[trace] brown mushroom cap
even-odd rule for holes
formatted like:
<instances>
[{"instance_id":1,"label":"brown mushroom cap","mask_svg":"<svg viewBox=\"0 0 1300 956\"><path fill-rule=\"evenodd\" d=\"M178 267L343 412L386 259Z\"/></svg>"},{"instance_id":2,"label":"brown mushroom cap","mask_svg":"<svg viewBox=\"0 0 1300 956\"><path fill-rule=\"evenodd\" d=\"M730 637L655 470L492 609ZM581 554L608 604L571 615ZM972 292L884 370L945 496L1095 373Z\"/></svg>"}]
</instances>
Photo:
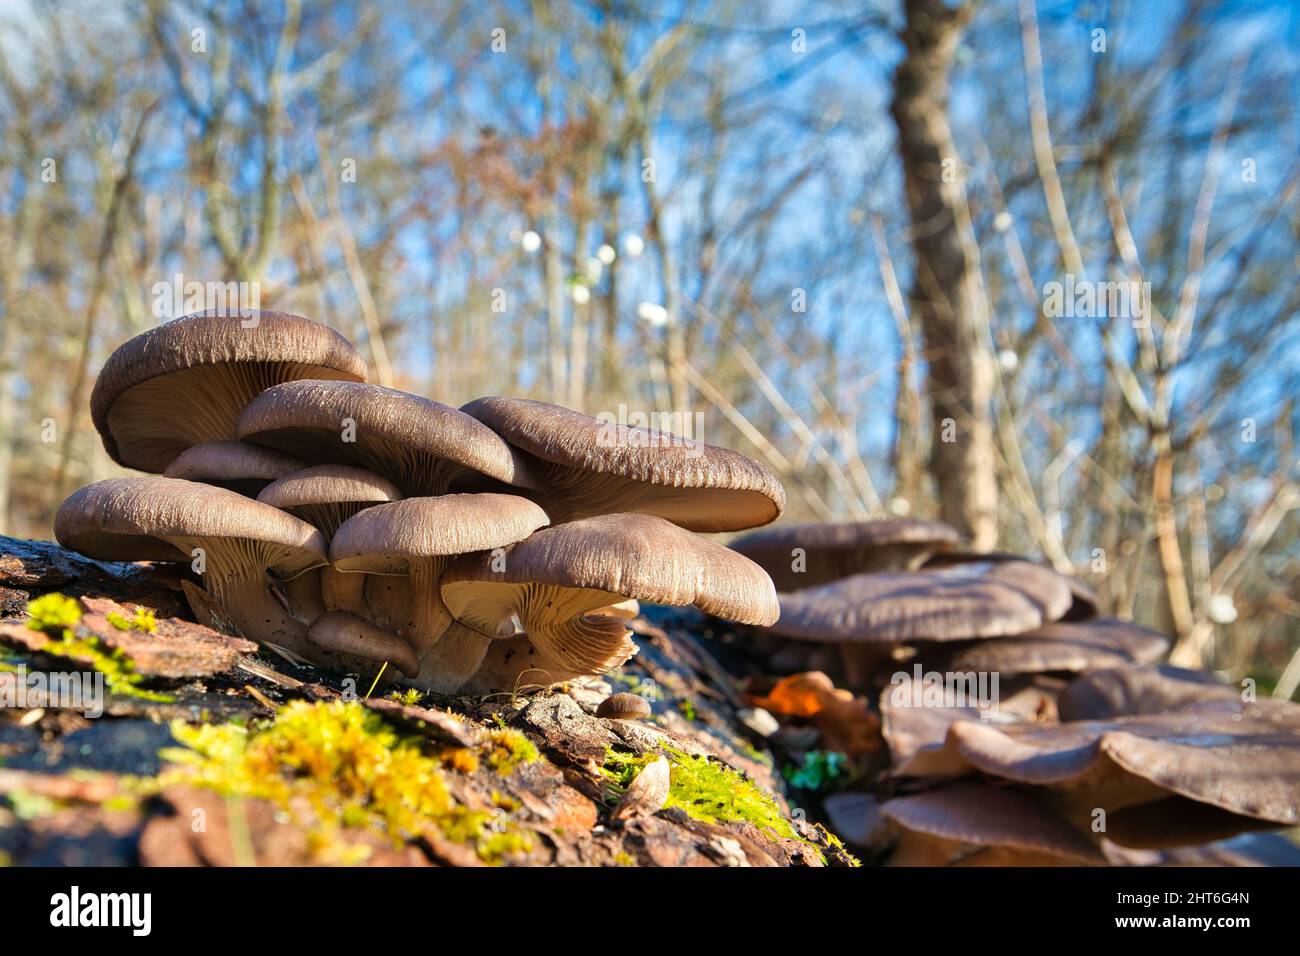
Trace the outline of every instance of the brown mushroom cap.
<instances>
[{"instance_id":1,"label":"brown mushroom cap","mask_svg":"<svg viewBox=\"0 0 1300 956\"><path fill-rule=\"evenodd\" d=\"M944 568L966 563L1009 562L1023 562L1032 560L1024 556L1005 552L986 552L942 551L927 558L921 567L925 569ZM1100 602L1093 588L1077 576L1067 575L1065 579L1070 587L1073 599L1070 607L1060 619L1066 621L1083 621L1094 617L1098 614Z\"/></svg>"},{"instance_id":2,"label":"brown mushroom cap","mask_svg":"<svg viewBox=\"0 0 1300 956\"><path fill-rule=\"evenodd\" d=\"M1122 809L1174 794L1246 817L1287 825L1300 824L1300 706L1270 699L1248 704L1238 699L1216 698L1155 714L1049 725L1017 725L994 727L971 722L953 724L944 747L965 760L969 767L1003 779L1061 789L1089 806Z\"/></svg>"},{"instance_id":3,"label":"brown mushroom cap","mask_svg":"<svg viewBox=\"0 0 1300 956\"><path fill-rule=\"evenodd\" d=\"M597 607L604 607L626 598L673 606L692 606L726 620L759 625L773 621L779 612L770 579L753 562L715 542L658 517L639 514L622 514L595 517L547 528L506 549L502 571L495 570L491 556L466 555L450 567L443 583L444 597L455 594L455 607L469 603L482 585L548 585L601 592L604 598Z\"/></svg>"},{"instance_id":4,"label":"brown mushroom cap","mask_svg":"<svg viewBox=\"0 0 1300 956\"><path fill-rule=\"evenodd\" d=\"M777 615L776 596L769 577L747 558L661 518L637 513L587 518L537 532L498 556L470 555L457 559L443 576L442 595L454 617L485 633L510 634L516 616L540 654L543 666L553 673L601 674L623 663L636 651L622 619L592 612L625 598L679 606L692 605L717 616L746 623L769 623Z\"/></svg>"},{"instance_id":5,"label":"brown mushroom cap","mask_svg":"<svg viewBox=\"0 0 1300 956\"><path fill-rule=\"evenodd\" d=\"M239 417L237 432L240 438L282 449L319 463L360 465L395 482L408 496L443 495L457 480L486 477L511 486L534 489L539 485L521 455L488 427L461 411L432 400L385 387L357 382L296 381L270 388L251 401Z\"/></svg>"},{"instance_id":6,"label":"brown mushroom cap","mask_svg":"<svg viewBox=\"0 0 1300 956\"><path fill-rule=\"evenodd\" d=\"M1241 700L1241 688L1221 683L1213 674L1166 665L1099 669L1073 680L1059 697L1060 718L1064 721L1101 720L1115 717L1157 714L1214 699Z\"/></svg>"},{"instance_id":7,"label":"brown mushroom cap","mask_svg":"<svg viewBox=\"0 0 1300 956\"><path fill-rule=\"evenodd\" d=\"M246 637L283 645L300 652L307 647L304 630L268 592L268 574L285 579L326 564L325 540L315 528L291 515L228 490L172 478L136 477L109 479L82 488L61 504L55 519L55 537L65 546L97 559L189 561L194 550L201 547L205 563L204 578L209 590Z\"/></svg>"},{"instance_id":8,"label":"brown mushroom cap","mask_svg":"<svg viewBox=\"0 0 1300 956\"><path fill-rule=\"evenodd\" d=\"M956 852L970 846L996 847L1042 854L1078 863L1100 864L1105 862L1101 851L1051 810L1022 793L974 782L960 782L934 790L888 800L881 807L881 814L901 828L957 844Z\"/></svg>"},{"instance_id":9,"label":"brown mushroom cap","mask_svg":"<svg viewBox=\"0 0 1300 956\"><path fill-rule=\"evenodd\" d=\"M951 670L997 672L1008 674L1061 672L1081 673L1093 670L1154 662L1164 656L1169 647L1169 640L1158 632L1127 621L1115 619L1093 619L1077 623L1057 622L1020 635L976 642L956 648L947 657L945 666Z\"/></svg>"},{"instance_id":10,"label":"brown mushroom cap","mask_svg":"<svg viewBox=\"0 0 1300 956\"><path fill-rule=\"evenodd\" d=\"M195 444L235 438L235 422L250 398L276 383L303 378L365 380L365 362L342 336L327 327L298 316L277 312L254 312L247 318L200 313L166 323L125 342L108 358L98 376L90 400L93 422L111 459L124 466L161 473L183 450Z\"/></svg>"},{"instance_id":11,"label":"brown mushroom cap","mask_svg":"<svg viewBox=\"0 0 1300 956\"><path fill-rule=\"evenodd\" d=\"M401 491L392 482L364 469L337 465L319 465L300 469L279 478L265 487L258 495L258 500L295 515L312 524L328 536L332 536L342 523L367 507L402 499Z\"/></svg>"},{"instance_id":12,"label":"brown mushroom cap","mask_svg":"<svg viewBox=\"0 0 1300 956\"><path fill-rule=\"evenodd\" d=\"M641 695L625 692L612 695L601 702L596 711L596 716L601 718L630 720L648 717L651 713L651 706Z\"/></svg>"},{"instance_id":13,"label":"brown mushroom cap","mask_svg":"<svg viewBox=\"0 0 1300 956\"><path fill-rule=\"evenodd\" d=\"M179 454L165 469L163 476L219 486L253 498L271 482L306 467L306 462L280 451L235 440L224 440L194 445Z\"/></svg>"},{"instance_id":14,"label":"brown mushroom cap","mask_svg":"<svg viewBox=\"0 0 1300 956\"><path fill-rule=\"evenodd\" d=\"M831 642L872 642L947 641L1020 634L1058 619L1070 605L1071 594L1065 578L1048 569L1022 561L963 563L946 568L908 572L887 572L854 575L828 584L781 594L781 618L771 629L774 633L803 639Z\"/></svg>"},{"instance_id":15,"label":"brown mushroom cap","mask_svg":"<svg viewBox=\"0 0 1300 956\"><path fill-rule=\"evenodd\" d=\"M792 591L829 582L858 573L909 569L938 551L947 550L959 537L955 529L941 522L906 518L892 518L840 523L821 522L786 524L749 533L732 542L730 546L753 560L768 572L779 591ZM803 571L793 570L795 548L803 552Z\"/></svg>"},{"instance_id":16,"label":"brown mushroom cap","mask_svg":"<svg viewBox=\"0 0 1300 956\"><path fill-rule=\"evenodd\" d=\"M545 503L554 524L611 513L639 513L658 516L695 531L733 531L767 524L780 516L785 504L785 492L777 478L752 459L737 452L674 435L605 422L558 405L520 399L487 396L467 404L461 408L541 463L547 485Z\"/></svg>"}]
</instances>

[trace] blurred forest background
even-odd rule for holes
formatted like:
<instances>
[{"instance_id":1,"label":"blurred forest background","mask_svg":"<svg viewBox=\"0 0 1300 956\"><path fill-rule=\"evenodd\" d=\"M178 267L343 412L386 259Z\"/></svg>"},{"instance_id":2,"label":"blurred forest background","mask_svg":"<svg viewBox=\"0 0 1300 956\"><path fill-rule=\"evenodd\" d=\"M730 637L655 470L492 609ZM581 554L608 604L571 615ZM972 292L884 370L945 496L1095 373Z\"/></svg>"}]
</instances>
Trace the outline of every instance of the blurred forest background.
<instances>
[{"instance_id":1,"label":"blurred forest background","mask_svg":"<svg viewBox=\"0 0 1300 956\"><path fill-rule=\"evenodd\" d=\"M336 2L0 0L0 521L6 534L48 536L52 510L71 487L115 472L96 439L85 405L100 362L120 341L186 309L159 303L160 282L257 282L261 305L324 320L352 338L371 362L372 377L456 405L487 393L537 397L596 412L677 410L704 424L696 437L746 451L778 472L790 493L789 518L824 519L913 514L952 520L981 548L1033 553L1098 588L1108 609L1177 634L1175 658L1292 695L1300 678L1295 394L1300 373L1298 318L1300 15L1291 3L867 0L832 2ZM1147 315L1057 313L1045 290L1065 282L1149 282Z\"/></svg>"}]
</instances>

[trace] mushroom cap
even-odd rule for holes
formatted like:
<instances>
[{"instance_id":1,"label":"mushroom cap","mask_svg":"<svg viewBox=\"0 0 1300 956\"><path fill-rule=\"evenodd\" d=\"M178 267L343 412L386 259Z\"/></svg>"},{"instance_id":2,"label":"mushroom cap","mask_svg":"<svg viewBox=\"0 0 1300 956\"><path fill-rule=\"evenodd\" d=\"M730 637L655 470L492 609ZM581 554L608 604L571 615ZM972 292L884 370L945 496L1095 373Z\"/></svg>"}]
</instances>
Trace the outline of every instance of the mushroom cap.
<instances>
[{"instance_id":1,"label":"mushroom cap","mask_svg":"<svg viewBox=\"0 0 1300 956\"><path fill-rule=\"evenodd\" d=\"M1077 623L1057 622L1020 635L978 642L955 648L945 661L949 670L997 672L1007 674L1062 672L1082 673L1093 670L1154 662L1164 656L1169 647L1169 640L1158 632L1127 621L1115 619L1092 619Z\"/></svg>"},{"instance_id":2,"label":"mushroom cap","mask_svg":"<svg viewBox=\"0 0 1300 956\"><path fill-rule=\"evenodd\" d=\"M258 500L284 510L305 506L350 503L381 503L395 501L402 497L400 490L390 481L364 469L338 465L318 465L298 469L273 481L257 495Z\"/></svg>"},{"instance_id":3,"label":"mushroom cap","mask_svg":"<svg viewBox=\"0 0 1300 956\"><path fill-rule=\"evenodd\" d=\"M1021 560L983 563L967 562L932 570L859 574L830 583L780 595L780 620L771 628L774 633L802 639L833 642L869 642L948 641L1021 634L1058 619L1070 607L1071 593L1065 578L1048 569Z\"/></svg>"},{"instance_id":4,"label":"mushroom cap","mask_svg":"<svg viewBox=\"0 0 1300 956\"><path fill-rule=\"evenodd\" d=\"M595 714L598 718L618 719L640 719L650 716L651 708L648 702L641 696L633 693L624 692L610 696L600 703Z\"/></svg>"},{"instance_id":5,"label":"mushroom cap","mask_svg":"<svg viewBox=\"0 0 1300 956\"><path fill-rule=\"evenodd\" d=\"M1002 779L1069 790L1094 806L1129 807L1165 795L1177 795L1247 817L1287 825L1300 824L1300 705L1270 699L1251 703L1220 696L1155 714L1047 725L1020 724L998 727L972 722L956 723L949 729L945 749L961 757L970 768Z\"/></svg>"},{"instance_id":6,"label":"mushroom cap","mask_svg":"<svg viewBox=\"0 0 1300 956\"><path fill-rule=\"evenodd\" d=\"M462 555L510 545L524 539L549 522L542 508L526 498L508 494L480 493L410 498L370 507L344 522L335 533L330 548L331 559L338 570L377 573L404 573L414 564L432 558Z\"/></svg>"},{"instance_id":7,"label":"mushroom cap","mask_svg":"<svg viewBox=\"0 0 1300 956\"><path fill-rule=\"evenodd\" d=\"M826 583L857 573L906 569L935 552L945 550L959 539L957 531L943 522L909 518L889 518L848 522L818 522L785 524L749 533L731 542L731 547L755 561L768 572L779 590L790 591ZM806 567L798 573L792 569L792 550L803 549Z\"/></svg>"},{"instance_id":8,"label":"mushroom cap","mask_svg":"<svg viewBox=\"0 0 1300 956\"><path fill-rule=\"evenodd\" d=\"M233 438L235 419L248 400L270 385L290 379L311 378L365 381L366 364L345 338L328 327L299 316L278 312L251 312L248 317L202 312L162 324L127 341L109 356L96 381L90 399L92 419L110 457L120 465L160 473L184 449L194 444Z\"/></svg>"},{"instance_id":9,"label":"mushroom cap","mask_svg":"<svg viewBox=\"0 0 1300 956\"><path fill-rule=\"evenodd\" d=\"M292 381L267 389L248 404L238 420L238 437L285 450L319 463L360 465L395 482L407 495L442 494L450 482L461 476L483 475L515 487L536 488L538 483L519 454L485 424L448 405L390 388L358 382L324 381ZM344 441L344 421L355 423L353 441Z\"/></svg>"},{"instance_id":10,"label":"mushroom cap","mask_svg":"<svg viewBox=\"0 0 1300 956\"><path fill-rule=\"evenodd\" d=\"M326 542L313 526L273 507L222 488L176 479L160 477L126 477L103 480L79 489L59 506L54 525L57 540L64 546L100 560L189 560L189 555L166 541L170 538L256 542L267 545L272 569L287 577L326 563Z\"/></svg>"},{"instance_id":11,"label":"mushroom cap","mask_svg":"<svg viewBox=\"0 0 1300 956\"><path fill-rule=\"evenodd\" d=\"M194 445L180 453L164 470L163 476L221 486L253 497L267 484L306 467L306 462L280 451L236 440L221 440Z\"/></svg>"},{"instance_id":12,"label":"mushroom cap","mask_svg":"<svg viewBox=\"0 0 1300 956\"><path fill-rule=\"evenodd\" d=\"M882 815L904 829L963 844L985 847L999 847L1043 853L1081 863L1104 863L1103 854L1087 838L1046 807L1022 793L977 782L959 782L938 789L887 800L879 809Z\"/></svg>"},{"instance_id":13,"label":"mushroom cap","mask_svg":"<svg viewBox=\"0 0 1300 956\"><path fill-rule=\"evenodd\" d=\"M734 531L766 524L778 518L785 506L785 492L777 478L757 462L738 452L673 435L607 422L558 405L522 399L486 396L461 407L517 447L550 466L544 469L555 493L546 500L557 522L614 513L640 513L658 516L695 531Z\"/></svg>"},{"instance_id":14,"label":"mushroom cap","mask_svg":"<svg viewBox=\"0 0 1300 956\"><path fill-rule=\"evenodd\" d=\"M1237 701L1241 698L1240 688L1220 682L1213 674L1166 665L1099 669L1073 680L1060 695L1058 703L1061 721L1103 720L1116 717L1158 714L1211 700Z\"/></svg>"},{"instance_id":15,"label":"mushroom cap","mask_svg":"<svg viewBox=\"0 0 1300 956\"><path fill-rule=\"evenodd\" d=\"M467 555L454 562L443 577L442 594L453 615L471 600L480 583L537 584L600 591L653 603L677 606L691 605L723 619L758 625L774 622L779 612L775 591L766 573L749 559L660 517L641 514L621 514L588 518L541 530L506 549L503 571L494 570L492 556Z\"/></svg>"},{"instance_id":16,"label":"mushroom cap","mask_svg":"<svg viewBox=\"0 0 1300 956\"><path fill-rule=\"evenodd\" d=\"M949 567L963 563L988 562L1031 561L1026 556L1005 552L983 552L945 551L929 556L921 566L925 569ZM1067 621L1080 621L1090 619L1098 614L1100 602L1095 590L1079 577L1071 575L1065 578L1070 588L1073 600L1070 607L1061 619Z\"/></svg>"}]
</instances>

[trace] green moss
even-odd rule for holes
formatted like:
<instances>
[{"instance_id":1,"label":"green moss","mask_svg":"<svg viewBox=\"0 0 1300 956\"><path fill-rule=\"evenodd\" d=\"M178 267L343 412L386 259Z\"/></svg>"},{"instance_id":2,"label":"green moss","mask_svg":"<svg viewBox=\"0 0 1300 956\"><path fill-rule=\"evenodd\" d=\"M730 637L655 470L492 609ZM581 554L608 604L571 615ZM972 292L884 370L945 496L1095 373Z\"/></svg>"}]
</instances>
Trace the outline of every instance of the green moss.
<instances>
[{"instance_id":1,"label":"green moss","mask_svg":"<svg viewBox=\"0 0 1300 956\"><path fill-rule=\"evenodd\" d=\"M76 601L61 594L52 593L30 601L27 606L28 619L27 625L30 629L44 632L51 638L40 653L65 659L102 673L110 691L117 694L158 702L173 702L170 696L146 690L138 686L143 680L129 657L117 649L107 648L95 635L79 636L72 630L80 624L82 613ZM156 628L152 612L145 612L149 623ZM139 610L131 627L143 620Z\"/></svg>"},{"instance_id":2,"label":"green moss","mask_svg":"<svg viewBox=\"0 0 1300 956\"><path fill-rule=\"evenodd\" d=\"M175 782L206 788L227 796L265 799L292 813L312 833L313 845L324 851L346 845L345 832L349 827L381 831L398 845L427 833L472 846L483 860L492 864L532 848L531 838L507 823L503 829L493 826L499 816L459 805L448 791L438 758L426 754L416 738L403 738L377 714L354 702L307 703L299 700L280 709L273 719L244 726L234 723L192 726L176 721L172 733L183 746L161 752L171 765L158 779L159 786Z\"/></svg>"},{"instance_id":3,"label":"green moss","mask_svg":"<svg viewBox=\"0 0 1300 956\"><path fill-rule=\"evenodd\" d=\"M671 764L670 789L665 807L678 807L693 818L708 822L748 822L781 838L800 839L774 799L741 773L706 757L687 754L674 748L664 747L663 752ZM618 797L646 765L661 756L657 751L637 756L609 748L601 771L608 781L613 796Z\"/></svg>"},{"instance_id":4,"label":"green moss","mask_svg":"<svg viewBox=\"0 0 1300 956\"><path fill-rule=\"evenodd\" d=\"M689 721L694 721L698 718L693 702L688 698L679 701L676 706L678 711L682 714L685 719Z\"/></svg>"},{"instance_id":5,"label":"green moss","mask_svg":"<svg viewBox=\"0 0 1300 956\"><path fill-rule=\"evenodd\" d=\"M405 690L394 690L387 695L388 699L395 701L406 706L417 706L421 703L423 696L420 691L414 688L410 688Z\"/></svg>"}]
</instances>

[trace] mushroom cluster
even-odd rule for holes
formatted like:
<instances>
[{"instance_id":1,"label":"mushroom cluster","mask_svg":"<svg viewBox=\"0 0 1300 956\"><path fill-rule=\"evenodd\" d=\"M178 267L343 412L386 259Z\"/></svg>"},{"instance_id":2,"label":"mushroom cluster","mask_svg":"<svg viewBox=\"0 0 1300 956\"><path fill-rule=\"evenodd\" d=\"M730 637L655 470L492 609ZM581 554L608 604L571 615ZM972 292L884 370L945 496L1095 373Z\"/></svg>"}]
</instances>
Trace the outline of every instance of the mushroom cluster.
<instances>
[{"instance_id":1,"label":"mushroom cluster","mask_svg":"<svg viewBox=\"0 0 1300 956\"><path fill-rule=\"evenodd\" d=\"M99 559L189 562L226 618L245 635L294 659L357 674L389 665L420 689L437 692L515 690L603 673L622 664L637 651L626 624L640 601L695 607L735 622L763 626L776 622L778 610L774 585L758 564L699 533L742 530L774 521L784 509L785 493L774 476L743 454L672 435L608 423L556 405L501 397L481 398L460 409L365 381L365 363L347 340L325 326L287 313L264 312L238 316L202 313L169 322L126 342L105 362L91 397L92 418L108 453L119 465L156 475L106 479L78 490L65 501L56 515L55 536L66 546Z\"/></svg>"},{"instance_id":2,"label":"mushroom cluster","mask_svg":"<svg viewBox=\"0 0 1300 956\"><path fill-rule=\"evenodd\" d=\"M1158 665L1170 646L1164 635L1127 621L1098 617L1096 596L1079 583L1013 554L969 555L951 549L957 537L924 523L889 521L767 529L741 538L732 546L764 566L780 586L781 619L758 634L849 650L838 677L863 694L879 724L882 749L876 756L877 787L834 794L824 804L837 830L895 864L1042 865L1214 861L1224 854L1201 849L1235 836L1300 824L1300 706L1222 683L1213 675ZM1255 835L1261 857L1279 850Z\"/></svg>"}]
</instances>

